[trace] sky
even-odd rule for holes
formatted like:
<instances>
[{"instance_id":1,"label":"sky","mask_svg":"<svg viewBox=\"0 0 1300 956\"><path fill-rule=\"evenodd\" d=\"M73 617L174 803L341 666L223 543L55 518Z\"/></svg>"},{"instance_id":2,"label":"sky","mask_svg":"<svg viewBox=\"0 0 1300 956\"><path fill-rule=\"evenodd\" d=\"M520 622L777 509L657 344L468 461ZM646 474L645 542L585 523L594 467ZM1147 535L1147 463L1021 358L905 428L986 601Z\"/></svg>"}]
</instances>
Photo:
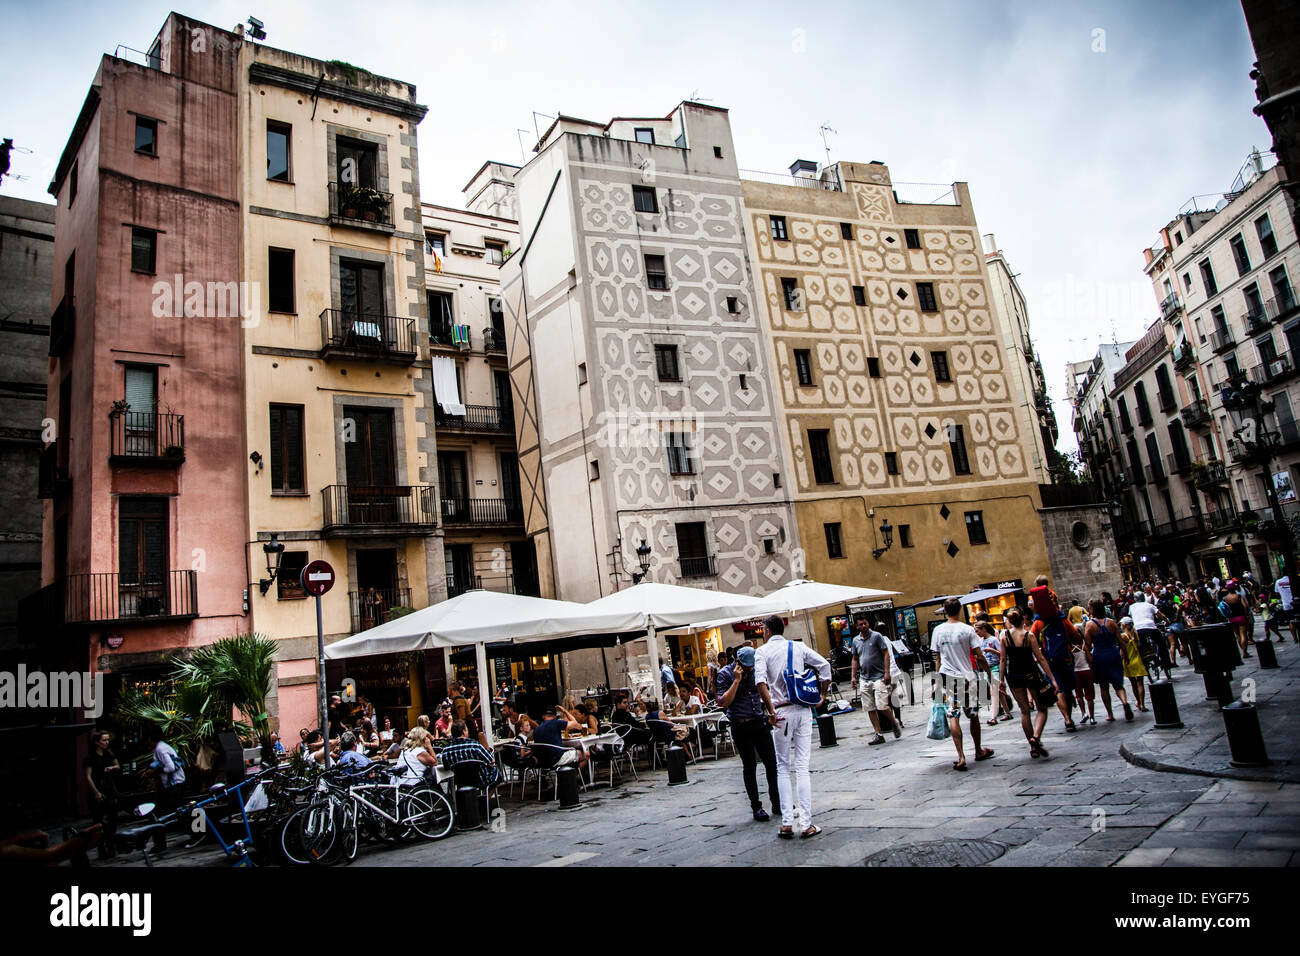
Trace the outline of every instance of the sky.
<instances>
[{"instance_id":1,"label":"sky","mask_svg":"<svg viewBox=\"0 0 1300 956\"><path fill-rule=\"evenodd\" d=\"M832 161L883 161L896 182L968 182L981 232L994 232L1028 299L1031 325L1062 431L1061 450L1073 450L1065 364L1093 357L1100 341L1137 339L1157 316L1157 300L1142 270L1142 253L1190 197L1226 191L1253 146L1267 152L1272 139L1254 107L1253 53L1240 4L1232 0L1168 0L1164 2L799 2L467 2L183 2L79 3L0 0L0 133L19 147L0 193L42 200L101 54L147 47L171 8L226 29L254 14L265 22L269 45L323 59L339 59L413 84L429 112L420 127L420 188L425 201L462 206L461 188L486 158L518 164L557 111L602 122L613 116L663 116L688 97L729 109L738 162L745 169L781 172L798 158L826 161L822 125Z\"/></svg>"}]
</instances>

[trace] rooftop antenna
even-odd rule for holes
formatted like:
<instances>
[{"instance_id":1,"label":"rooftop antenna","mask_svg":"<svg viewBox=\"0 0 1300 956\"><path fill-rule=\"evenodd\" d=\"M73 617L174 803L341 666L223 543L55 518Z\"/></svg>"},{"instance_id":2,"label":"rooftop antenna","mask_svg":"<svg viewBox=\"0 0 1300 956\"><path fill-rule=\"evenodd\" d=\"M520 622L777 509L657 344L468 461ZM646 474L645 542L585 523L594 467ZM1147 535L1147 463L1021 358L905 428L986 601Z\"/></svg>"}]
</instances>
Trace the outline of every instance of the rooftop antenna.
<instances>
[{"instance_id":1,"label":"rooftop antenna","mask_svg":"<svg viewBox=\"0 0 1300 956\"><path fill-rule=\"evenodd\" d=\"M254 40L258 41L265 40L267 35L264 29L264 22L254 17L250 16L247 21L249 28L248 34Z\"/></svg>"},{"instance_id":2,"label":"rooftop antenna","mask_svg":"<svg viewBox=\"0 0 1300 956\"><path fill-rule=\"evenodd\" d=\"M829 134L837 134L837 131L831 128L827 123L823 123L819 128L820 133L822 138L827 159L827 166L831 165L830 158L830 151L827 136Z\"/></svg>"},{"instance_id":3,"label":"rooftop antenna","mask_svg":"<svg viewBox=\"0 0 1300 956\"><path fill-rule=\"evenodd\" d=\"M521 152L521 162L526 165L527 160L524 142L521 135L527 132L527 130L522 128L517 128L517 139L518 139Z\"/></svg>"},{"instance_id":4,"label":"rooftop antenna","mask_svg":"<svg viewBox=\"0 0 1300 956\"><path fill-rule=\"evenodd\" d=\"M706 102L711 102L711 98L704 98L699 95L700 91L697 87L691 94L688 101L693 102L705 103Z\"/></svg>"},{"instance_id":5,"label":"rooftop antenna","mask_svg":"<svg viewBox=\"0 0 1300 956\"><path fill-rule=\"evenodd\" d=\"M546 114L542 114L536 111L532 111L532 116L535 130L535 134L538 140L540 140L540 131L537 124L537 117L540 116L551 119L556 119L559 117Z\"/></svg>"}]
</instances>

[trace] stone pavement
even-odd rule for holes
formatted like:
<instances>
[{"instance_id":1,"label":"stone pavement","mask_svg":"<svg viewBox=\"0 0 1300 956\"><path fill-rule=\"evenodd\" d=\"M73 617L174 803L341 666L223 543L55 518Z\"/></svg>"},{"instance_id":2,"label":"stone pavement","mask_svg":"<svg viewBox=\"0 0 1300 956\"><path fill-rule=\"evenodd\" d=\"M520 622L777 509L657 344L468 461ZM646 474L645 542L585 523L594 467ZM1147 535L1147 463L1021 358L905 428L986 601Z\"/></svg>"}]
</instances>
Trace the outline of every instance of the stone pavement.
<instances>
[{"instance_id":1,"label":"stone pavement","mask_svg":"<svg viewBox=\"0 0 1300 956\"><path fill-rule=\"evenodd\" d=\"M1031 759L1018 720L981 728L995 758L954 773L952 743L925 739L926 707L905 707L903 739L868 748L870 725L861 711L835 719L840 745L821 749L814 734L811 762L815 818L825 831L811 841L776 839L779 822L753 823L741 785L739 761L731 756L690 765L688 784L669 788L665 771L641 772L640 780L584 793L579 810L563 811L555 803L505 798L504 830L459 833L443 841L388 849L365 847L354 866L859 865L875 853L908 848L913 862L951 859L954 852L970 860L992 858L990 866L1300 865L1300 787L1287 782L1222 780L1196 774L1157 772L1124 760L1119 748L1189 761L1210 760L1217 709L1205 701L1201 679L1187 665L1176 669L1174 681L1186 730L1165 739L1151 729L1152 715L1107 723L1099 706L1098 723L1068 735L1054 710L1043 737L1050 759ZM1253 660L1237 671L1236 679L1256 678L1271 747L1279 726L1294 722L1300 646L1278 646L1281 670L1260 674ZM210 851L170 852L160 866L202 865L222 859ZM1197 746L1196 733L1206 734L1210 742Z\"/></svg>"}]
</instances>

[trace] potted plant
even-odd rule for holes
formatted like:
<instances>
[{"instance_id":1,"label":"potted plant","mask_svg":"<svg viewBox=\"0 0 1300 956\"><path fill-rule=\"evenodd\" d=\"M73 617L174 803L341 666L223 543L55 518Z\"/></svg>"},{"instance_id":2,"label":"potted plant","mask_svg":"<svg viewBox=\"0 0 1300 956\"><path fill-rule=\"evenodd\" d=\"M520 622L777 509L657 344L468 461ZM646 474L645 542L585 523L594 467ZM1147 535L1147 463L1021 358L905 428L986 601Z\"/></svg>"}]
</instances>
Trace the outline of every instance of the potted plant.
<instances>
[{"instance_id":1,"label":"potted plant","mask_svg":"<svg viewBox=\"0 0 1300 956\"><path fill-rule=\"evenodd\" d=\"M184 457L184 450L182 446L173 444L167 446L164 453L166 458L179 459Z\"/></svg>"},{"instance_id":2,"label":"potted plant","mask_svg":"<svg viewBox=\"0 0 1300 956\"><path fill-rule=\"evenodd\" d=\"M355 185L341 181L338 185L338 204L341 215L345 218L355 219L359 218L358 214L359 204L358 199L360 190Z\"/></svg>"},{"instance_id":3,"label":"potted plant","mask_svg":"<svg viewBox=\"0 0 1300 956\"><path fill-rule=\"evenodd\" d=\"M125 399L114 400L111 406L111 412L114 414L122 414L129 410L129 404Z\"/></svg>"}]
</instances>

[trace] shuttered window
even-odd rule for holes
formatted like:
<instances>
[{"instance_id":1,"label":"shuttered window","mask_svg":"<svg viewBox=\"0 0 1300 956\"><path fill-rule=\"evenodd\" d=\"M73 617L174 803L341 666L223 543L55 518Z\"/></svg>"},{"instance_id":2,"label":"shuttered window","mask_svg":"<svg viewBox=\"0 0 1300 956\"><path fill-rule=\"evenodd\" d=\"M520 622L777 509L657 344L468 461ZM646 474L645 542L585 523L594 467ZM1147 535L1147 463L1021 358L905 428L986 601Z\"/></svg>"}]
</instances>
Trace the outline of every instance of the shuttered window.
<instances>
[{"instance_id":1,"label":"shuttered window","mask_svg":"<svg viewBox=\"0 0 1300 956\"><path fill-rule=\"evenodd\" d=\"M304 460L303 406L272 404L270 408L271 454L271 484L273 493L301 493L305 491Z\"/></svg>"}]
</instances>

